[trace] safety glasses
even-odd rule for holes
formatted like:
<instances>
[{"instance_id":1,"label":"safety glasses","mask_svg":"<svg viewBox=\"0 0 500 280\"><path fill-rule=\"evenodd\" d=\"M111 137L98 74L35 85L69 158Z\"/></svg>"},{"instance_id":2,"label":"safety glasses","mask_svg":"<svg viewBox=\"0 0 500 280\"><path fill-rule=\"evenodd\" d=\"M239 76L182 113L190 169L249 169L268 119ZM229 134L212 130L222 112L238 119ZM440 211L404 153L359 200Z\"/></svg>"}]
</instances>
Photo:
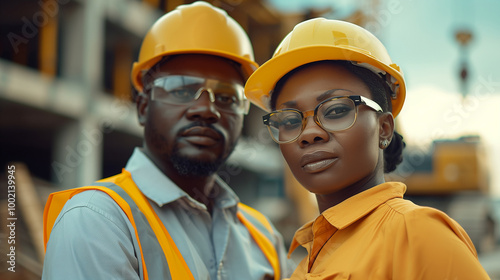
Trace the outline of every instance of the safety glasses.
<instances>
[{"instance_id":1,"label":"safety glasses","mask_svg":"<svg viewBox=\"0 0 500 280\"><path fill-rule=\"evenodd\" d=\"M209 94L210 101L215 105L218 110L230 113L241 114L239 113L247 114L249 107L249 103L244 94L244 87L240 84L199 77L184 75L170 75L157 78L151 83L147 85L145 91L151 93L151 99L157 101L168 104L177 105L189 105L195 102L205 92Z\"/></svg>"},{"instance_id":2,"label":"safety glasses","mask_svg":"<svg viewBox=\"0 0 500 280\"><path fill-rule=\"evenodd\" d=\"M271 112L263 117L263 123L267 126L273 140L279 144L290 143L296 140L302 133L306 125L306 118L312 115L315 122L326 131L331 132L336 132L348 129L353 126L357 118L358 108L359 105L365 105L377 112L382 112L381 107L375 102L365 97L356 95L349 96L338 96L326 99L317 105L314 110L303 112L296 109L284 109Z\"/></svg>"}]
</instances>

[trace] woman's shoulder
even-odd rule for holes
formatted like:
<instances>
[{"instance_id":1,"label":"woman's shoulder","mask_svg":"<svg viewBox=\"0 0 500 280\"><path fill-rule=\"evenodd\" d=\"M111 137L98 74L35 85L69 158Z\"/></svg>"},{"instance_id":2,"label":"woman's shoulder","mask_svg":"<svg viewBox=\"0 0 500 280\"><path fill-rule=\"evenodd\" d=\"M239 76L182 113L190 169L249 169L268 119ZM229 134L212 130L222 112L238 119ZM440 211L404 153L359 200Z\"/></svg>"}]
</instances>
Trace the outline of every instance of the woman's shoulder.
<instances>
[{"instance_id":1,"label":"woman's shoulder","mask_svg":"<svg viewBox=\"0 0 500 280\"><path fill-rule=\"evenodd\" d=\"M407 199L401 198L395 198L387 201L385 205L391 208L391 210L403 216L411 217L418 216L439 216L443 215L448 216L444 212L438 209L431 207L418 205L411 201Z\"/></svg>"},{"instance_id":2,"label":"woman's shoulder","mask_svg":"<svg viewBox=\"0 0 500 280\"><path fill-rule=\"evenodd\" d=\"M452 235L456 236L460 239L469 243L470 240L465 231L458 222L453 219L444 212L436 208L418 205L407 199L392 199L385 204L393 211L396 218L392 220L395 224L394 227L407 232L408 236L422 236L433 236L442 235L447 236Z\"/></svg>"}]
</instances>

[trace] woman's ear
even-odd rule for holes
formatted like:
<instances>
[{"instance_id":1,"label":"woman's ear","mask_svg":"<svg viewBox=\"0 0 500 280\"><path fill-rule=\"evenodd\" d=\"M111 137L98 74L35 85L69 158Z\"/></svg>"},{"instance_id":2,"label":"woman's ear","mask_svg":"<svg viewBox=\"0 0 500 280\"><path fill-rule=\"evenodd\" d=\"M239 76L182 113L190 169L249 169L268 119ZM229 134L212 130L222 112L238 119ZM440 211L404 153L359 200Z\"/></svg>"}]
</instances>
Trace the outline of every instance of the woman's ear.
<instances>
[{"instance_id":1,"label":"woman's ear","mask_svg":"<svg viewBox=\"0 0 500 280\"><path fill-rule=\"evenodd\" d=\"M379 117L379 141L382 142L386 141L384 146L387 147L391 141L393 137L394 129L394 118L391 112L383 112Z\"/></svg>"},{"instance_id":2,"label":"woman's ear","mask_svg":"<svg viewBox=\"0 0 500 280\"><path fill-rule=\"evenodd\" d=\"M144 126L146 122L148 109L149 109L149 97L145 94L141 92L142 93L139 93L136 99L136 103L138 118L140 125Z\"/></svg>"}]
</instances>

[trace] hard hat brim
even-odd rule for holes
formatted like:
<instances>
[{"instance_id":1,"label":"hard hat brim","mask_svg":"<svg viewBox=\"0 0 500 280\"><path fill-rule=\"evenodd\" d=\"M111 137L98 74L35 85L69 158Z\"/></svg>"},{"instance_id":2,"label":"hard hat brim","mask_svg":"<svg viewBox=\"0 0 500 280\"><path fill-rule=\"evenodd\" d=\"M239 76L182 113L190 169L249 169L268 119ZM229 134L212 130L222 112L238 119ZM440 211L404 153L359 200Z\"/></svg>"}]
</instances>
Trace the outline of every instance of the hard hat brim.
<instances>
[{"instance_id":1,"label":"hard hat brim","mask_svg":"<svg viewBox=\"0 0 500 280\"><path fill-rule=\"evenodd\" d=\"M248 80L245 89L245 94L250 101L265 111L270 112L271 110L269 102L271 93L277 82L286 74L296 68L309 63L324 60L345 60L369 64L389 74L397 80L399 84L399 88L396 99L392 99L392 112L394 116L398 115L402 108L406 93L405 83L403 78L400 73L393 68L378 60L372 56L350 48L327 45L316 45L314 46L308 46L291 50L276 56L266 62L256 70Z\"/></svg>"},{"instance_id":2,"label":"hard hat brim","mask_svg":"<svg viewBox=\"0 0 500 280\"><path fill-rule=\"evenodd\" d=\"M243 72L244 78L246 79L260 66L255 62L246 58L234 55L228 52L219 51L202 49L183 49L185 50L173 51L168 51L160 54L149 60L140 63L136 61L133 65L131 73L131 79L134 86L136 90L142 92L143 90L143 85L142 81L143 77L143 71L148 70L161 60L163 57L175 55L188 54L204 54L217 56L229 59L236 62L240 64Z\"/></svg>"}]
</instances>

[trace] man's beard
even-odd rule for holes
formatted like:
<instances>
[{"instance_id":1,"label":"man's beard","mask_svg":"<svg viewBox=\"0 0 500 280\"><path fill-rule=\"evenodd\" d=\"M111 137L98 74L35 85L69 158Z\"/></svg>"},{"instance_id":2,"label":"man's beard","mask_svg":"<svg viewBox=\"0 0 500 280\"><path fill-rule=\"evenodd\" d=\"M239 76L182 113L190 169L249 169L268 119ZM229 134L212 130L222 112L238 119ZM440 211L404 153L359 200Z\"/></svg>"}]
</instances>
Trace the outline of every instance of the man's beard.
<instances>
[{"instance_id":1,"label":"man's beard","mask_svg":"<svg viewBox=\"0 0 500 280\"><path fill-rule=\"evenodd\" d=\"M237 143L237 139L228 147L225 154L221 155L212 161L202 160L188 157L180 153L180 149L176 143L170 153L167 150L170 145L167 145L168 141L159 131L154 125L149 125L145 127L145 136L151 139L152 144L163 158L168 160L179 175L184 176L200 177L213 175L224 164L226 160L233 151ZM199 122L195 122L181 129L181 131L193 126L207 126L217 131L213 126L204 124ZM228 139L224 139L226 142Z\"/></svg>"},{"instance_id":2,"label":"man's beard","mask_svg":"<svg viewBox=\"0 0 500 280\"><path fill-rule=\"evenodd\" d=\"M179 154L178 149L174 149L172 156L170 158L171 163L180 176L196 176L194 177L202 176L209 176L215 173L224 162L225 162L226 158L219 157L214 161L203 161L186 157Z\"/></svg>"},{"instance_id":3,"label":"man's beard","mask_svg":"<svg viewBox=\"0 0 500 280\"><path fill-rule=\"evenodd\" d=\"M184 156L179 153L179 148L175 146L170 157L170 160L174 168L175 168L179 175L184 176L192 176L196 177L203 176L208 176L212 175L218 171L220 167L224 164L233 151L239 138L239 136L235 141L231 143L231 146L227 148L227 153L218 157L213 161L205 161ZM193 124L189 126L196 126L194 125L203 126L200 124ZM210 125L207 125L215 130L218 130ZM225 142L229 139L224 139Z\"/></svg>"}]
</instances>

